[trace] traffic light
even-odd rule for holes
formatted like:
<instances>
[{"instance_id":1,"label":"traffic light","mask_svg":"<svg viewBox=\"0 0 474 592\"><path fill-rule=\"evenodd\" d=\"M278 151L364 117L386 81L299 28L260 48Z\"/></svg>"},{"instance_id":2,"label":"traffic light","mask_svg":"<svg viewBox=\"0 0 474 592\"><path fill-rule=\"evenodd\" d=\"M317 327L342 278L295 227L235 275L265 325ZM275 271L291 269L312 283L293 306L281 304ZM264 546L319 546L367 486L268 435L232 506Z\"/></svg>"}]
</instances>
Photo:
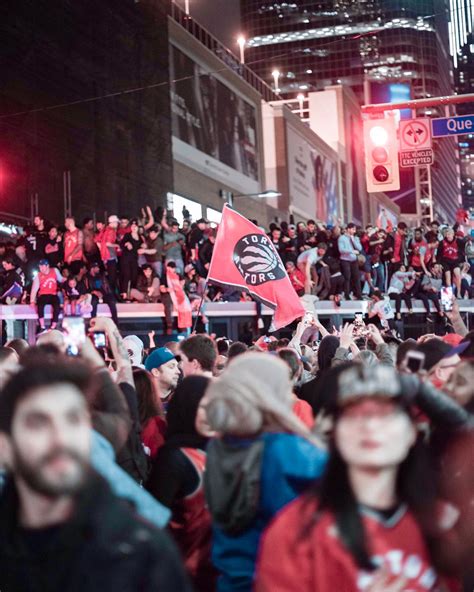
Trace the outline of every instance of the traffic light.
<instances>
[{"instance_id":1,"label":"traffic light","mask_svg":"<svg viewBox=\"0 0 474 592\"><path fill-rule=\"evenodd\" d=\"M364 128L364 136L367 192L395 191L400 189L400 184L398 155L399 149L395 121L392 117L387 119L364 120L363 124Z\"/></svg>"}]
</instances>

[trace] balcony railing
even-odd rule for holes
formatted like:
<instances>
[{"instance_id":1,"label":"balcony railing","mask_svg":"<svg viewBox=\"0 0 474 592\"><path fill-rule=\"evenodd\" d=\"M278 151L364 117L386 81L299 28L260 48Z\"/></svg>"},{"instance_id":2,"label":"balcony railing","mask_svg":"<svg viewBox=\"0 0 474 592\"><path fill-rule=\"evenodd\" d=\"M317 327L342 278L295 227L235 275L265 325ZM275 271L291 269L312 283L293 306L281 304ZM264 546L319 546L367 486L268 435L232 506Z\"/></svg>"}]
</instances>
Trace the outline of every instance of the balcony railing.
<instances>
[{"instance_id":1,"label":"balcony railing","mask_svg":"<svg viewBox=\"0 0 474 592\"><path fill-rule=\"evenodd\" d=\"M171 17L189 33L194 37L208 49L214 53L219 59L257 91L262 97L267 102L278 100L280 98L268 84L254 73L249 67L241 63L239 59L226 47L182 9L178 5L173 2L171 6Z\"/></svg>"}]
</instances>

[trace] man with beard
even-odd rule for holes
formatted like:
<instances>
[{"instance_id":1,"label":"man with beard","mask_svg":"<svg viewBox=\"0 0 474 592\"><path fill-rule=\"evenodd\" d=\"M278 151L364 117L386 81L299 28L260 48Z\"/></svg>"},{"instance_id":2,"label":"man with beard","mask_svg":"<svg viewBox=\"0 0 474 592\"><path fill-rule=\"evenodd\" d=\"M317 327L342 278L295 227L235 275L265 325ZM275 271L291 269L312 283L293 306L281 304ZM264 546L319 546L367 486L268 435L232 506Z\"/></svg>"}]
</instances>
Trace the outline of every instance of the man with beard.
<instances>
[{"instance_id":1,"label":"man with beard","mask_svg":"<svg viewBox=\"0 0 474 592\"><path fill-rule=\"evenodd\" d=\"M17 373L6 385L0 399L0 429L2 433L4 459L11 472L0 498L0 589L12 592L32 592L38 590L57 592L86 590L92 592L120 590L124 592L162 590L190 590L176 551L166 534L139 520L133 512L114 497L105 481L90 468L91 424L86 398L89 388L90 373L76 361L31 365Z\"/></svg>"},{"instance_id":2,"label":"man with beard","mask_svg":"<svg viewBox=\"0 0 474 592\"><path fill-rule=\"evenodd\" d=\"M180 379L180 373L179 364L174 353L166 347L162 347L156 349L149 354L145 361L145 368L152 374L159 391L163 407L165 411L172 397Z\"/></svg>"}]
</instances>

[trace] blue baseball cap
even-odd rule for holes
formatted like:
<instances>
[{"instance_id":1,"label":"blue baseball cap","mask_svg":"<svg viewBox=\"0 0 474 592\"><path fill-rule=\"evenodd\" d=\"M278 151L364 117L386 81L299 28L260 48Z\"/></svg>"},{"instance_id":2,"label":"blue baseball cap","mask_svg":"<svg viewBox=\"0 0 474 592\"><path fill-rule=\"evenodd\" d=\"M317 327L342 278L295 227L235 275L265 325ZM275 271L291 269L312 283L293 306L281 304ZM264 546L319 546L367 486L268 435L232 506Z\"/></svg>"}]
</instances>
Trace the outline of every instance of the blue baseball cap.
<instances>
[{"instance_id":1,"label":"blue baseball cap","mask_svg":"<svg viewBox=\"0 0 474 592\"><path fill-rule=\"evenodd\" d=\"M145 361L145 366L146 370L150 371L158 368L162 365L176 358L170 349L162 347L155 350L149 354Z\"/></svg>"},{"instance_id":2,"label":"blue baseball cap","mask_svg":"<svg viewBox=\"0 0 474 592\"><path fill-rule=\"evenodd\" d=\"M39 262L40 267L42 265L50 265L50 264L49 260L45 259L41 259Z\"/></svg>"}]
</instances>

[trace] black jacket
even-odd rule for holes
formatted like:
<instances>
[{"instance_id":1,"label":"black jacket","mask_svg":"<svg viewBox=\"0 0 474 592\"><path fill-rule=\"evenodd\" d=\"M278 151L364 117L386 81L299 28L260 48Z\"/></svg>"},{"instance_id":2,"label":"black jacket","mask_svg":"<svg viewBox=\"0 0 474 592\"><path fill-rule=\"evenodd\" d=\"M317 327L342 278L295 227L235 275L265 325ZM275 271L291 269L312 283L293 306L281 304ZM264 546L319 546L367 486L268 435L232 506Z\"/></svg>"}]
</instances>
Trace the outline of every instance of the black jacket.
<instances>
[{"instance_id":1,"label":"black jacket","mask_svg":"<svg viewBox=\"0 0 474 592\"><path fill-rule=\"evenodd\" d=\"M42 532L29 531L29 538L25 537L17 522L18 498L13 482L8 483L0 499L0 591L6 592L192 592L177 551L166 533L156 529L136 516L123 502L115 498L102 478L93 474L88 485L78 497L75 514L69 522L35 544L30 534L36 536Z\"/></svg>"}]
</instances>

